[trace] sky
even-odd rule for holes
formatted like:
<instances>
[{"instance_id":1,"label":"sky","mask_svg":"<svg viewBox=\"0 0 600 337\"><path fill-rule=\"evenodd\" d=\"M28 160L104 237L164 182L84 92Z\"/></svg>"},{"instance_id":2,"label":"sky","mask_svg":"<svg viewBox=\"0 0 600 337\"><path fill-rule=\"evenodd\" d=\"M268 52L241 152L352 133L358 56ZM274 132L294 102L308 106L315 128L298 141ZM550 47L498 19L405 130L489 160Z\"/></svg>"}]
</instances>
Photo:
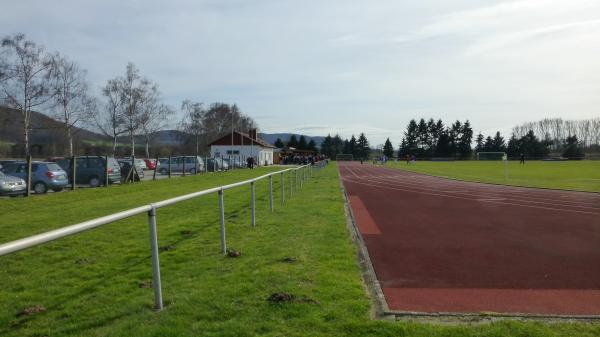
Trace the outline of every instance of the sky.
<instances>
[{"instance_id":1,"label":"sky","mask_svg":"<svg viewBox=\"0 0 600 337\"><path fill-rule=\"evenodd\" d=\"M145 76L159 83L165 102L178 110L184 98L206 103L217 102L237 103L243 111L257 121L262 132L296 132L314 136L338 133L345 137L364 131L373 146L383 143L388 136L396 147L408 122L412 118L440 118L449 123L455 120L470 120L476 133L491 134L497 130L508 133L513 125L549 117L580 119L600 116L600 0L437 0L402 1L392 0L324 0L320 1L272 0L112 0L92 1L70 0L3 0L0 13L0 36L21 32L50 51L60 51L87 69L90 82L98 94L107 80L124 73L127 62L133 62Z\"/></svg>"}]
</instances>

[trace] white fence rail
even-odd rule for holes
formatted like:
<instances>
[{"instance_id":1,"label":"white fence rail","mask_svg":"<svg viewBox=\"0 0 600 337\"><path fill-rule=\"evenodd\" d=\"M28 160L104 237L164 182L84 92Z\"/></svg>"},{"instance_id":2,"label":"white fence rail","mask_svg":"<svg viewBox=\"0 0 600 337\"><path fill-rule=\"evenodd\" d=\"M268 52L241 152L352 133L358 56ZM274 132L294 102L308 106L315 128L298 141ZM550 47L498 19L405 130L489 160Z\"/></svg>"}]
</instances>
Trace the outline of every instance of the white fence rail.
<instances>
[{"instance_id":1,"label":"white fence rail","mask_svg":"<svg viewBox=\"0 0 600 337\"><path fill-rule=\"evenodd\" d=\"M251 225L256 227L255 210L255 182L269 178L269 203L271 211L274 211L273 198L273 177L277 175L281 176L281 205L285 203L285 178L286 172L290 183L290 196L308 180L313 176L313 165L304 165L295 168L291 168L271 173L251 179L180 196L105 216L66 227L14 241L0 245L0 256L5 255L33 247L68 236L76 234L143 213L147 212L150 238L150 244L152 256L153 284L155 299L155 310L161 310L163 306L162 292L160 274L159 251L157 233L156 209L172 205L184 201L217 192L219 197L220 219L221 250L224 255L227 251L225 221L224 191L246 185L251 185ZM322 167L324 163L317 163L316 167Z\"/></svg>"}]
</instances>

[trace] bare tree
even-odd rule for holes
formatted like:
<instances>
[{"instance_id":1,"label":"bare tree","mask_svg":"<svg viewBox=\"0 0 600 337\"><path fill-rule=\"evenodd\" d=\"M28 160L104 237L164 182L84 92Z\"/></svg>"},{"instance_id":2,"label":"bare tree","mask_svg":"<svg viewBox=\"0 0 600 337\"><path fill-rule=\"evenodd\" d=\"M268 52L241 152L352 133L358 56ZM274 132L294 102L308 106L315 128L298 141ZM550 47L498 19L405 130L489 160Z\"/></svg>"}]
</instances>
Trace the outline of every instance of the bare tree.
<instances>
[{"instance_id":1,"label":"bare tree","mask_svg":"<svg viewBox=\"0 0 600 337\"><path fill-rule=\"evenodd\" d=\"M51 73L54 78L53 85L50 92L53 94L56 112L53 117L62 123L68 145L67 154L72 157L74 153L73 146L73 139L75 126L89 120L95 108L94 100L88 94L88 85L86 79L86 71L80 68L76 63L57 53L52 56L52 69Z\"/></svg>"},{"instance_id":2,"label":"bare tree","mask_svg":"<svg viewBox=\"0 0 600 337\"><path fill-rule=\"evenodd\" d=\"M149 145L153 134L162 129L167 125L169 117L170 117L175 113L171 108L164 104L160 103L160 93L156 84L145 88L140 105L141 112L139 121L141 130L143 132L145 143L145 153L147 158L150 158Z\"/></svg>"},{"instance_id":3,"label":"bare tree","mask_svg":"<svg viewBox=\"0 0 600 337\"><path fill-rule=\"evenodd\" d=\"M199 102L193 102L189 99L185 99L182 103L181 109L183 110L184 114L183 120L181 121L180 126L181 130L185 133L192 136L194 141L195 147L195 154L198 156L200 153L200 147L201 137L203 133L204 129L203 122L206 111L204 108L203 103Z\"/></svg>"},{"instance_id":4,"label":"bare tree","mask_svg":"<svg viewBox=\"0 0 600 337\"><path fill-rule=\"evenodd\" d=\"M35 42L26 39L25 35L20 33L2 38L1 45L4 55L0 60L0 84L5 104L20 111L23 125L23 141L26 155L30 155L29 142L29 134L31 127L31 113L34 108L43 105L52 98L50 91L50 80L51 60L42 46L38 46Z\"/></svg>"},{"instance_id":5,"label":"bare tree","mask_svg":"<svg viewBox=\"0 0 600 337\"><path fill-rule=\"evenodd\" d=\"M127 131L124 126L125 122L122 110L122 107L120 83L117 79L112 79L107 82L107 85L102 90L103 95L106 97L107 101L105 108L98 114L94 114L94 120L96 125L101 132L112 140L112 156L116 155L117 138L122 134L123 134Z\"/></svg>"}]
</instances>

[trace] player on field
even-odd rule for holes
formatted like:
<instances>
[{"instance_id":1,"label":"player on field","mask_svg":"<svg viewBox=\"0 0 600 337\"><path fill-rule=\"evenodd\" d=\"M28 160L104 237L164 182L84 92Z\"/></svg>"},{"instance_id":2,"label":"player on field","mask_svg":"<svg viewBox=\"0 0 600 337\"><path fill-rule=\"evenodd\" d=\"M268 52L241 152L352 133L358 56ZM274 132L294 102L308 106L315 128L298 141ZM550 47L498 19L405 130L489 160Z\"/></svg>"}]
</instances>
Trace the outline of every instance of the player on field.
<instances>
[{"instance_id":1,"label":"player on field","mask_svg":"<svg viewBox=\"0 0 600 337\"><path fill-rule=\"evenodd\" d=\"M525 162L525 156L522 152L520 155L520 164L523 164L524 166Z\"/></svg>"}]
</instances>

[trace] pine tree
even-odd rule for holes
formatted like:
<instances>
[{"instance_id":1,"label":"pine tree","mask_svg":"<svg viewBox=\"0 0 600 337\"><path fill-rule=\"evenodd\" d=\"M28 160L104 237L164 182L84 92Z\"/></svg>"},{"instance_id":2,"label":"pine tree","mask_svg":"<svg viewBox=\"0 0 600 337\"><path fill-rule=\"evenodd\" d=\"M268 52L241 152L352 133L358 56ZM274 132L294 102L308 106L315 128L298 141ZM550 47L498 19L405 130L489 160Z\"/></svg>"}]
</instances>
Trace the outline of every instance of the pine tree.
<instances>
[{"instance_id":1,"label":"pine tree","mask_svg":"<svg viewBox=\"0 0 600 337\"><path fill-rule=\"evenodd\" d=\"M299 140L298 143L298 149L303 150L307 150L308 148L308 144L306 139L304 135L301 135Z\"/></svg>"},{"instance_id":2,"label":"pine tree","mask_svg":"<svg viewBox=\"0 0 600 337\"><path fill-rule=\"evenodd\" d=\"M484 151L484 135L481 133L479 133L476 138L476 145L475 150L476 152L480 152Z\"/></svg>"},{"instance_id":3,"label":"pine tree","mask_svg":"<svg viewBox=\"0 0 600 337\"><path fill-rule=\"evenodd\" d=\"M283 142L280 138L277 138L277 139L274 144L275 147L280 148L284 148L285 146Z\"/></svg>"},{"instance_id":4,"label":"pine tree","mask_svg":"<svg viewBox=\"0 0 600 337\"><path fill-rule=\"evenodd\" d=\"M298 141L295 135L292 135L289 140L287 144L288 148L289 147L297 148L298 146Z\"/></svg>"},{"instance_id":5,"label":"pine tree","mask_svg":"<svg viewBox=\"0 0 600 337\"><path fill-rule=\"evenodd\" d=\"M361 133L358 140L356 144L356 149L357 157L365 159L368 159L370 154L370 150L369 143L364 133Z\"/></svg>"},{"instance_id":6,"label":"pine tree","mask_svg":"<svg viewBox=\"0 0 600 337\"><path fill-rule=\"evenodd\" d=\"M318 149L316 143L313 139L311 139L308 144L307 147L307 149L314 152L314 153L318 153Z\"/></svg>"},{"instance_id":7,"label":"pine tree","mask_svg":"<svg viewBox=\"0 0 600 337\"><path fill-rule=\"evenodd\" d=\"M354 135L353 134L348 142L348 147L347 152L348 154L352 154L354 158L358 157L357 148L357 143L356 139Z\"/></svg>"},{"instance_id":8,"label":"pine tree","mask_svg":"<svg viewBox=\"0 0 600 337\"><path fill-rule=\"evenodd\" d=\"M391 158L393 157L394 151L392 144L389 138L387 138L383 148L383 153L386 157Z\"/></svg>"}]
</instances>

